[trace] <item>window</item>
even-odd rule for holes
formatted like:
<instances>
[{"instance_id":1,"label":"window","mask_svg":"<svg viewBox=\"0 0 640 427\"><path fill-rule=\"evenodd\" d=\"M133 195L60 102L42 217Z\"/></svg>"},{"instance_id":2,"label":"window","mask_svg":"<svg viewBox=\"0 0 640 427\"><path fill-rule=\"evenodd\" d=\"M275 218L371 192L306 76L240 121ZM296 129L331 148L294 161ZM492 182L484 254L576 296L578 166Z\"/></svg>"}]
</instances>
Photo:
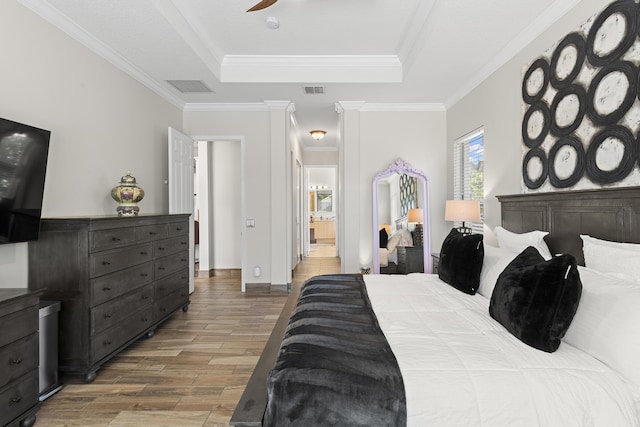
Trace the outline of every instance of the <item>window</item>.
<instances>
[{"instance_id":1,"label":"window","mask_svg":"<svg viewBox=\"0 0 640 427\"><path fill-rule=\"evenodd\" d=\"M454 170L453 175L454 199L459 200L477 200L480 202L481 214L481 221L477 223L466 223L465 225L472 228L473 233L483 234L484 208L484 152L483 129L481 129L461 138L454 143L453 164Z\"/></svg>"}]
</instances>

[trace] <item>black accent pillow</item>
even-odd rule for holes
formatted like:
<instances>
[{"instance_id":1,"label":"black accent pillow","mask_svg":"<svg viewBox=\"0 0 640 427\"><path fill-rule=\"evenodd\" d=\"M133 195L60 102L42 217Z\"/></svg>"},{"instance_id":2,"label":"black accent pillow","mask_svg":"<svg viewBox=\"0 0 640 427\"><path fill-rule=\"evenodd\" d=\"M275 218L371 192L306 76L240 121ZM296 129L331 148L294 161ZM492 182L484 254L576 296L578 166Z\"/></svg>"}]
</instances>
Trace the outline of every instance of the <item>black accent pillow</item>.
<instances>
[{"instance_id":1,"label":"black accent pillow","mask_svg":"<svg viewBox=\"0 0 640 427\"><path fill-rule=\"evenodd\" d=\"M571 255L560 255L546 261L534 247L528 247L511 261L499 276L491 298L489 309L490 315L500 323L511 333L525 343L544 352L554 352L559 346L577 310L582 290L582 286L575 258Z\"/></svg>"},{"instance_id":2,"label":"black accent pillow","mask_svg":"<svg viewBox=\"0 0 640 427\"><path fill-rule=\"evenodd\" d=\"M381 248L385 248L387 247L388 239L388 234L386 230L386 229L383 228L379 230L379 247Z\"/></svg>"},{"instance_id":3,"label":"black accent pillow","mask_svg":"<svg viewBox=\"0 0 640 427\"><path fill-rule=\"evenodd\" d=\"M484 256L483 235L479 234L464 235L454 228L445 239L442 245L438 266L438 274L440 279L461 291L471 295L475 294L478 288Z\"/></svg>"}]
</instances>

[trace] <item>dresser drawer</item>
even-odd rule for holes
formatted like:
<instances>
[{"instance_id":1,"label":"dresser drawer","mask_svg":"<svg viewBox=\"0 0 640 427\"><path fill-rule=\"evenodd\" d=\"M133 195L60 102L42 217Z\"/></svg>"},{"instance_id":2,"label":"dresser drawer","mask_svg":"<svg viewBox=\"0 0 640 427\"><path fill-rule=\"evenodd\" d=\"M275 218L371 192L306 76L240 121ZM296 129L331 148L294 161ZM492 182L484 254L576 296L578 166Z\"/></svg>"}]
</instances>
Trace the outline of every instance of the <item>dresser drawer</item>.
<instances>
[{"instance_id":1,"label":"dresser drawer","mask_svg":"<svg viewBox=\"0 0 640 427\"><path fill-rule=\"evenodd\" d=\"M103 303L151 282L153 278L153 271L154 265L151 261L147 263L121 271L97 278L91 280L91 297L90 306L92 307Z\"/></svg>"},{"instance_id":2,"label":"dresser drawer","mask_svg":"<svg viewBox=\"0 0 640 427\"><path fill-rule=\"evenodd\" d=\"M172 238L158 241L153 243L153 250L154 258L162 257L179 252L186 250L188 250L188 236L180 236Z\"/></svg>"},{"instance_id":3,"label":"dresser drawer","mask_svg":"<svg viewBox=\"0 0 640 427\"><path fill-rule=\"evenodd\" d=\"M172 293L159 300L154 302L154 321L157 322L163 319L175 311L189 302L188 293L188 287L183 290L179 290Z\"/></svg>"},{"instance_id":4,"label":"dresser drawer","mask_svg":"<svg viewBox=\"0 0 640 427\"><path fill-rule=\"evenodd\" d=\"M177 221L168 224L168 236L171 237L175 236L182 235L188 236L189 225L188 221Z\"/></svg>"},{"instance_id":5,"label":"dresser drawer","mask_svg":"<svg viewBox=\"0 0 640 427\"><path fill-rule=\"evenodd\" d=\"M94 361L98 361L113 352L152 325L153 310L151 306L147 307L126 318L111 328L101 333L94 336L92 342L92 350Z\"/></svg>"},{"instance_id":6,"label":"dresser drawer","mask_svg":"<svg viewBox=\"0 0 640 427\"><path fill-rule=\"evenodd\" d=\"M130 247L92 254L90 256L90 277L96 277L146 262L152 260L152 245L149 243Z\"/></svg>"},{"instance_id":7,"label":"dresser drawer","mask_svg":"<svg viewBox=\"0 0 640 427\"><path fill-rule=\"evenodd\" d=\"M0 348L0 389L8 383L38 367L38 334L34 333L8 346Z\"/></svg>"},{"instance_id":8,"label":"dresser drawer","mask_svg":"<svg viewBox=\"0 0 640 427\"><path fill-rule=\"evenodd\" d=\"M90 232L89 237L90 247L90 251L93 252L111 249L132 244L136 242L135 228L114 228L116 229L111 229L95 231Z\"/></svg>"},{"instance_id":9,"label":"dresser drawer","mask_svg":"<svg viewBox=\"0 0 640 427\"><path fill-rule=\"evenodd\" d=\"M112 301L107 302L91 309L91 317L92 333L99 333L120 322L134 313L139 311L152 303L153 299L153 285L150 284L130 294Z\"/></svg>"},{"instance_id":10,"label":"dresser drawer","mask_svg":"<svg viewBox=\"0 0 640 427\"><path fill-rule=\"evenodd\" d=\"M184 291L188 291L189 283L189 270L187 268L179 272L161 279L154 284L155 289L154 298L155 300L159 300L174 292L182 290Z\"/></svg>"},{"instance_id":11,"label":"dresser drawer","mask_svg":"<svg viewBox=\"0 0 640 427\"><path fill-rule=\"evenodd\" d=\"M3 388L0 388L0 419L0 425L4 426L17 417L18 417L38 403L38 393L39 395L37 370L33 370L25 375L10 383Z\"/></svg>"},{"instance_id":12,"label":"dresser drawer","mask_svg":"<svg viewBox=\"0 0 640 427\"><path fill-rule=\"evenodd\" d=\"M23 310L4 316L0 318L0 325L3 325L0 329L0 347L4 346L28 335L32 334L38 330L38 307L34 305Z\"/></svg>"},{"instance_id":13,"label":"dresser drawer","mask_svg":"<svg viewBox=\"0 0 640 427\"><path fill-rule=\"evenodd\" d=\"M153 224L151 225L147 225L136 227L136 240L141 243L166 238L168 235L168 228L167 224Z\"/></svg>"},{"instance_id":14,"label":"dresser drawer","mask_svg":"<svg viewBox=\"0 0 640 427\"><path fill-rule=\"evenodd\" d=\"M184 251L162 258L158 259L154 261L155 266L154 268L155 276L154 276L156 280L188 267L188 263L189 257L188 251Z\"/></svg>"}]
</instances>

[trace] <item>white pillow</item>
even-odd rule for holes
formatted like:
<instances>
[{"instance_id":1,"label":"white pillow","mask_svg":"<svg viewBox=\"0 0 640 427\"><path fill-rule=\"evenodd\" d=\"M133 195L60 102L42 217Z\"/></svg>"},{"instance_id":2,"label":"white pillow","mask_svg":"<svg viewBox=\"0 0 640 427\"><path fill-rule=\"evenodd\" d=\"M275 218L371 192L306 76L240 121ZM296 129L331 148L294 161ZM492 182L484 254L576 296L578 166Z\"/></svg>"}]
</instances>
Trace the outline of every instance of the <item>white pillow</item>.
<instances>
[{"instance_id":1,"label":"white pillow","mask_svg":"<svg viewBox=\"0 0 640 427\"><path fill-rule=\"evenodd\" d=\"M387 245L387 249L389 252L393 252L395 250L399 243L401 238L400 234L396 233L388 239Z\"/></svg>"},{"instance_id":2,"label":"white pillow","mask_svg":"<svg viewBox=\"0 0 640 427\"><path fill-rule=\"evenodd\" d=\"M548 260L552 258L550 251L544 239L545 236L549 234L548 232L539 231L535 231L519 234L511 232L500 226L498 226L493 229L498 241L499 247L508 249L518 254L520 253L529 246L535 247L545 260Z\"/></svg>"},{"instance_id":3,"label":"white pillow","mask_svg":"<svg viewBox=\"0 0 640 427\"><path fill-rule=\"evenodd\" d=\"M579 266L579 273L583 287L581 299L577 311L569 328L564 338L565 342L590 354L618 372L636 386L640 386L640 370L637 365L640 358L640 335L637 330L640 323L640 286L636 283L610 275L604 274L592 269Z\"/></svg>"},{"instance_id":4,"label":"white pillow","mask_svg":"<svg viewBox=\"0 0 640 427\"><path fill-rule=\"evenodd\" d=\"M389 239L387 243L387 249L391 252L395 250L397 246L413 246L413 242L410 230L405 229L401 229L396 232Z\"/></svg>"},{"instance_id":5,"label":"white pillow","mask_svg":"<svg viewBox=\"0 0 640 427\"><path fill-rule=\"evenodd\" d=\"M484 256L479 285L477 292L487 298L491 298L492 293L497 281L498 277L509 263L515 258L513 251L505 248L501 248L485 244L484 247Z\"/></svg>"},{"instance_id":6,"label":"white pillow","mask_svg":"<svg viewBox=\"0 0 640 427\"><path fill-rule=\"evenodd\" d=\"M612 273L628 280L636 281L640 281L640 245L628 244L612 242L596 239L586 235L580 235L583 242L583 252L585 260L585 266L603 273Z\"/></svg>"},{"instance_id":7,"label":"white pillow","mask_svg":"<svg viewBox=\"0 0 640 427\"><path fill-rule=\"evenodd\" d=\"M592 237L588 235L580 235L580 236L584 243L585 241L591 244L596 245L620 249L630 250L640 252L640 244L626 243L614 242L600 239Z\"/></svg>"}]
</instances>

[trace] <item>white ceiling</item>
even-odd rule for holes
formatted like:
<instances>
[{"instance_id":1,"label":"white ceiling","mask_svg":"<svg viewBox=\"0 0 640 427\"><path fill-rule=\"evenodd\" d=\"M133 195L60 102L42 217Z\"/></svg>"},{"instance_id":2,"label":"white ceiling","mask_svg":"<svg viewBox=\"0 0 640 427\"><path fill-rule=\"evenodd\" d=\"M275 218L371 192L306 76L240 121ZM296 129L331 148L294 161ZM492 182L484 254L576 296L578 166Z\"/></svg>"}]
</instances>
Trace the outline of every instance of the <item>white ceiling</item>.
<instances>
[{"instance_id":1,"label":"white ceiling","mask_svg":"<svg viewBox=\"0 0 640 427\"><path fill-rule=\"evenodd\" d=\"M580 0L279 0L275 5L257 12L245 12L259 0L18 0L174 104L186 110L209 109L261 109L266 101L293 101L301 138L305 147L335 147L337 130L336 102L366 102L369 108L397 108L444 109L456 102ZM194 80L203 82L212 93L181 93L166 80ZM321 142L315 142L308 133L313 129L325 129L328 133ZM304 85L324 86L325 94L306 95ZM272 29L267 26L267 18L277 19L280 28Z\"/></svg>"}]
</instances>

